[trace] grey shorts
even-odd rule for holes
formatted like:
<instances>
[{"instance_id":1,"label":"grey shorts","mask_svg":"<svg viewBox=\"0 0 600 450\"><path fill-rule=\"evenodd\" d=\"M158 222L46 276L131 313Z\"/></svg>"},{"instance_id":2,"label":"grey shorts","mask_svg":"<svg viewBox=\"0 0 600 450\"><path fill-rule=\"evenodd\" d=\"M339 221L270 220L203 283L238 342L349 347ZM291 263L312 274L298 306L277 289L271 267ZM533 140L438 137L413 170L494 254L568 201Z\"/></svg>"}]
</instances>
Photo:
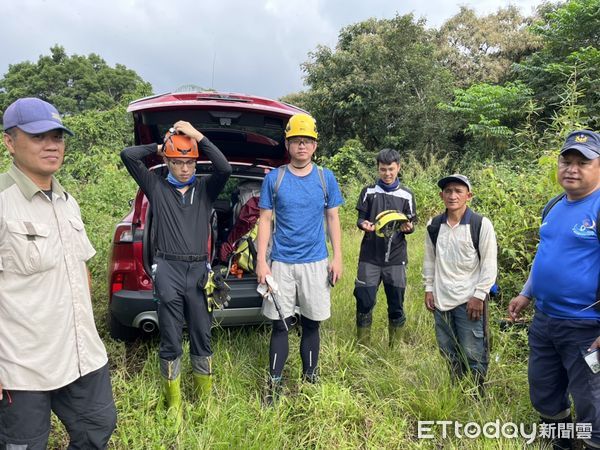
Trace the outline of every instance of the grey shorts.
<instances>
[{"instance_id":1,"label":"grey shorts","mask_svg":"<svg viewBox=\"0 0 600 450\"><path fill-rule=\"evenodd\" d=\"M384 284L390 285L395 287L404 288L406 287L406 265L401 265L381 266L373 264L367 262L359 261L357 273L357 277L355 283L355 287L368 287L379 286L382 280Z\"/></svg>"},{"instance_id":2,"label":"grey shorts","mask_svg":"<svg viewBox=\"0 0 600 450\"><path fill-rule=\"evenodd\" d=\"M274 261L271 268L272 275L279 288L278 301L285 318L294 315L297 304L300 310L300 314L314 321L322 321L327 319L331 316L330 289L328 281L328 259L315 262L299 264L291 264ZM278 320L279 316L273 303L266 298L263 302L262 312L268 319Z\"/></svg>"}]
</instances>

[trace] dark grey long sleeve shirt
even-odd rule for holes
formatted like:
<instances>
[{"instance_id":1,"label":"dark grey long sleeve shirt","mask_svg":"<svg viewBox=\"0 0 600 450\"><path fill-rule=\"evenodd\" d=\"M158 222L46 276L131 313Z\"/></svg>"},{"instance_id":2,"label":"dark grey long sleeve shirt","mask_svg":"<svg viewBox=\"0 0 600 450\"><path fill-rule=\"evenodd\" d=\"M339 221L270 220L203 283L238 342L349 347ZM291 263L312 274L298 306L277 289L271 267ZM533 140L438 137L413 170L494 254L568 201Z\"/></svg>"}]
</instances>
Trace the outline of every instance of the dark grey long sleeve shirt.
<instances>
[{"instance_id":1,"label":"dark grey long sleeve shirt","mask_svg":"<svg viewBox=\"0 0 600 450\"><path fill-rule=\"evenodd\" d=\"M127 169L146 195L152 207L156 234L156 248L162 252L183 255L204 255L208 253L209 219L212 206L230 176L232 169L225 157L217 147L205 137L199 142L199 150L213 163L214 173L205 177L198 177L186 192L182 194L164 178L146 167L143 159L157 152L157 144L143 145L126 148L121 153L121 157Z\"/></svg>"}]
</instances>

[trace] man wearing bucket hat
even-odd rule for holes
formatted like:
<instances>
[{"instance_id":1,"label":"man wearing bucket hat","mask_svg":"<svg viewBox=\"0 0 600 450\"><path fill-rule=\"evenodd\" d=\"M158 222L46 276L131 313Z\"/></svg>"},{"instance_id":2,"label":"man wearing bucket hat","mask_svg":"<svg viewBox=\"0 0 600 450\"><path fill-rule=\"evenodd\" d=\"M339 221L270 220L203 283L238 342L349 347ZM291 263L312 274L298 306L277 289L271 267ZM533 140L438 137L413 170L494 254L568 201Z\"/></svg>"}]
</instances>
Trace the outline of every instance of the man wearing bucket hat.
<instances>
[{"instance_id":1,"label":"man wearing bucket hat","mask_svg":"<svg viewBox=\"0 0 600 450\"><path fill-rule=\"evenodd\" d=\"M105 449L116 423L116 411L112 395L106 351L95 327L86 263L95 253L86 235L78 204L62 187L53 175L62 165L65 149L64 134L74 134L61 123L60 113L51 104L36 98L22 98L11 104L3 114L4 142L12 158L12 166L0 176L0 448L46 449L49 436L52 410L61 421L70 435L70 448Z\"/></svg>"},{"instance_id":2,"label":"man wearing bucket hat","mask_svg":"<svg viewBox=\"0 0 600 450\"><path fill-rule=\"evenodd\" d=\"M473 212L467 204L472 197L471 183L465 175L453 174L439 180L440 196L446 208L444 213L430 220L427 227L423 273L425 288L425 306L434 314L436 338L442 355L447 359L453 379L458 379L468 374L472 374L481 394L488 364L488 354L486 316L488 294L497 277L497 246L495 232L490 220Z\"/></svg>"},{"instance_id":3,"label":"man wearing bucket hat","mask_svg":"<svg viewBox=\"0 0 600 450\"><path fill-rule=\"evenodd\" d=\"M562 426L572 421L569 394L573 400L578 423L591 424L592 431L582 438L588 448L600 448L600 326L600 243L598 225L600 210L600 134L587 130L580 130L569 134L558 158L558 180L564 192L552 199L543 210L539 244L528 279L521 293L510 302L508 312L514 320L535 298L535 314L529 330L529 343L530 351L528 372L530 395L533 406L540 414L543 422ZM555 438L555 448L571 448L571 442L567 437Z\"/></svg>"},{"instance_id":4,"label":"man wearing bucket hat","mask_svg":"<svg viewBox=\"0 0 600 450\"><path fill-rule=\"evenodd\" d=\"M376 183L363 188L357 203L358 217L357 226L365 233L362 239L355 285L357 338L358 344L369 345L373 310L375 306L378 287L383 282L387 300L388 314L389 346L393 346L399 338L401 329L406 321L403 305L406 282L407 246L405 235L413 232L416 219L416 205L414 196L410 190L400 183L398 176L400 168L400 155L395 149L382 149L376 157L379 178Z\"/></svg>"}]
</instances>

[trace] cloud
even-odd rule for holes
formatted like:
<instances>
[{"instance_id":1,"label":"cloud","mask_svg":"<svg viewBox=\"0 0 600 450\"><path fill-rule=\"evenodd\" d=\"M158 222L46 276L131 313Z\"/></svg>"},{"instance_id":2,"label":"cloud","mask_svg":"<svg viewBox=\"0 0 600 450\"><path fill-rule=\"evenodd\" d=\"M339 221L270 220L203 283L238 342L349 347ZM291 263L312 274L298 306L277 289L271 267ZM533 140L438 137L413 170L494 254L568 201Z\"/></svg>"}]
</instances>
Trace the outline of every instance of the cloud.
<instances>
[{"instance_id":1,"label":"cloud","mask_svg":"<svg viewBox=\"0 0 600 450\"><path fill-rule=\"evenodd\" d=\"M16 2L5 2L0 20L0 39L4 43L0 63L0 73L5 73L10 65L25 61L35 61L54 44L62 45L69 54L98 54L110 64L122 63L153 85L155 92L171 91L182 85L191 84L235 92L243 92L275 98L303 89L301 65L318 45L334 46L341 27L372 17L389 18L397 14L414 13L416 18L426 17L429 26L438 26L458 11L458 4L442 0L428 2L381 0L360 1L356 0L176 0L169 2L154 0L20 0ZM491 0L463 3L483 13L489 13L509 3ZM522 6L525 13L531 13L531 6L541 1L521 0L513 3Z\"/></svg>"}]
</instances>

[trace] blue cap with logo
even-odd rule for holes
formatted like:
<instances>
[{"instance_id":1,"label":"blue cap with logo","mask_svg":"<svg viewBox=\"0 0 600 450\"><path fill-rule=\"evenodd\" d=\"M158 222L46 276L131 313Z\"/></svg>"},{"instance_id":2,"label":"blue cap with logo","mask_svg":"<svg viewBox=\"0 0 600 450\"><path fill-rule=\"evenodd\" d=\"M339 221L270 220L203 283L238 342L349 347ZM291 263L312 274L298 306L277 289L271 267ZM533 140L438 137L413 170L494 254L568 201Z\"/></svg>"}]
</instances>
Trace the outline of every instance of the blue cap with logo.
<instances>
[{"instance_id":1,"label":"blue cap with logo","mask_svg":"<svg viewBox=\"0 0 600 450\"><path fill-rule=\"evenodd\" d=\"M9 105L5 111L3 117L3 127L5 131L11 128L16 127L29 134L39 134L58 129L64 130L68 134L73 135L73 132L63 125L60 115L55 107L47 102L37 98L21 98Z\"/></svg>"},{"instance_id":2,"label":"blue cap with logo","mask_svg":"<svg viewBox=\"0 0 600 450\"><path fill-rule=\"evenodd\" d=\"M563 154L570 150L575 150L580 152L586 159L595 159L600 157L600 134L587 130L579 130L573 132L568 135L560 153Z\"/></svg>"}]
</instances>

